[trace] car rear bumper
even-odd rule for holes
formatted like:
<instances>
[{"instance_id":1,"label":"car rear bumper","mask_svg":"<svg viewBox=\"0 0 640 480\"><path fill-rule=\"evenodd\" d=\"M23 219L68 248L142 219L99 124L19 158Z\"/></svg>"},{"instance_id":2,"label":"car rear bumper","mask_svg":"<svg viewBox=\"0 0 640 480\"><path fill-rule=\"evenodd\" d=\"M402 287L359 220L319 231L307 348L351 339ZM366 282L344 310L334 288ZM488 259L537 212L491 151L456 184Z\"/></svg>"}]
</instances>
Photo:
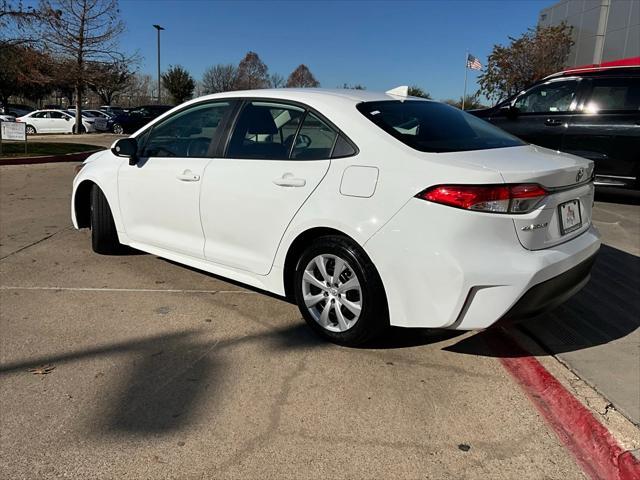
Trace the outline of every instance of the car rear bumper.
<instances>
[{"instance_id":1,"label":"car rear bumper","mask_svg":"<svg viewBox=\"0 0 640 480\"><path fill-rule=\"evenodd\" d=\"M531 287L503 316L495 325L501 325L526 320L556 308L581 290L589 281L592 267L598 255L594 254L571 269L557 276Z\"/></svg>"},{"instance_id":2,"label":"car rear bumper","mask_svg":"<svg viewBox=\"0 0 640 480\"><path fill-rule=\"evenodd\" d=\"M580 235L565 242L545 249L533 251L525 249L518 240L512 219L508 216L472 212L412 199L401 211L377 232L364 246L380 274L386 291L391 324L396 326L427 328L445 328L465 330L484 329L510 314L533 312L540 308L552 308L579 290L586 282L580 265L589 265L588 260L593 258L600 246L599 234L592 225ZM516 306L522 298L521 306Z\"/></svg>"}]
</instances>

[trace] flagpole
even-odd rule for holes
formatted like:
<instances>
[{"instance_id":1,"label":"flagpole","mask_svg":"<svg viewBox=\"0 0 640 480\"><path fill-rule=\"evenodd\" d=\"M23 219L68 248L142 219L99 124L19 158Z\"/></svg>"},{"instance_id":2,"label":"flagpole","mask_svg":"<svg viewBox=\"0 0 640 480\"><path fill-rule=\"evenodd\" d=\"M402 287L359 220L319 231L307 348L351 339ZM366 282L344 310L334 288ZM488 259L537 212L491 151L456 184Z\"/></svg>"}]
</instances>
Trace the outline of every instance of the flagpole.
<instances>
[{"instance_id":1,"label":"flagpole","mask_svg":"<svg viewBox=\"0 0 640 480\"><path fill-rule=\"evenodd\" d=\"M469 56L468 49L465 54L465 69L464 88L462 100L462 110L464 111L465 107L465 103L467 86L467 74L468 68L467 68Z\"/></svg>"}]
</instances>

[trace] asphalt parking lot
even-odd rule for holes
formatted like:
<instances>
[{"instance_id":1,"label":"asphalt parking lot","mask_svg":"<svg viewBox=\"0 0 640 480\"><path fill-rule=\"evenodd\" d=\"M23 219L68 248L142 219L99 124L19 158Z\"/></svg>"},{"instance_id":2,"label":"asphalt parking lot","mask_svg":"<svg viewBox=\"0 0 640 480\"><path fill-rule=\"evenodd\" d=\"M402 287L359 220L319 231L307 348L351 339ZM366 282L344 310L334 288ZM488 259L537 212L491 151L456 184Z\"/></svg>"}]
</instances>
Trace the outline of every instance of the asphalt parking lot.
<instances>
[{"instance_id":1,"label":"asphalt parking lot","mask_svg":"<svg viewBox=\"0 0 640 480\"><path fill-rule=\"evenodd\" d=\"M89 232L71 228L68 207L74 164L0 166L0 332L0 478L483 478L586 478L574 460L497 358L486 335L396 330L378 344L360 349L341 348L318 340L305 326L296 307L283 301L144 253L110 257L91 253ZM638 207L633 201L619 208L607 201L594 217L604 223L618 215L609 227L615 246L640 256L636 235ZM555 369L565 368L550 356L543 360Z\"/></svg>"}]
</instances>

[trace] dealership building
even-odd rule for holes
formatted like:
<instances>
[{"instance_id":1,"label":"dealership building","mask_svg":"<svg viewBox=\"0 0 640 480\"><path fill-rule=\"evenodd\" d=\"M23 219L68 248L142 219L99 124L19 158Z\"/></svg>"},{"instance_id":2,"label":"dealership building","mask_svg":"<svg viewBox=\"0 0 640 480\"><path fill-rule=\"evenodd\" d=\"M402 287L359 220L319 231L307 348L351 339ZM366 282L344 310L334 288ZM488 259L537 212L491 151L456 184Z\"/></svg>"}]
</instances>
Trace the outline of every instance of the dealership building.
<instances>
[{"instance_id":1,"label":"dealership building","mask_svg":"<svg viewBox=\"0 0 640 480\"><path fill-rule=\"evenodd\" d=\"M573 27L573 38L575 43L572 48L566 66L570 67L590 64L594 64L627 58L640 56L640 0L562 0L540 12L538 22L538 26L555 26L564 22Z\"/></svg>"}]
</instances>

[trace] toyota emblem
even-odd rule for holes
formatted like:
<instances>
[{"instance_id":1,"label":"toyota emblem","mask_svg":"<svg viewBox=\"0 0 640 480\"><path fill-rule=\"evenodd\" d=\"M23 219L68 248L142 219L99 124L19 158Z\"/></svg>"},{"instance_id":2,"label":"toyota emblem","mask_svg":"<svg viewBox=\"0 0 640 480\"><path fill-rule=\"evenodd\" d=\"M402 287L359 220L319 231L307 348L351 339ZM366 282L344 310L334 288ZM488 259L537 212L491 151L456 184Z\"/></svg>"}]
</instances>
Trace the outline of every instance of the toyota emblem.
<instances>
[{"instance_id":1,"label":"toyota emblem","mask_svg":"<svg viewBox=\"0 0 640 480\"><path fill-rule=\"evenodd\" d=\"M579 169L576 176L576 182L580 182L580 181L583 177L585 172L584 168L579 168Z\"/></svg>"}]
</instances>

